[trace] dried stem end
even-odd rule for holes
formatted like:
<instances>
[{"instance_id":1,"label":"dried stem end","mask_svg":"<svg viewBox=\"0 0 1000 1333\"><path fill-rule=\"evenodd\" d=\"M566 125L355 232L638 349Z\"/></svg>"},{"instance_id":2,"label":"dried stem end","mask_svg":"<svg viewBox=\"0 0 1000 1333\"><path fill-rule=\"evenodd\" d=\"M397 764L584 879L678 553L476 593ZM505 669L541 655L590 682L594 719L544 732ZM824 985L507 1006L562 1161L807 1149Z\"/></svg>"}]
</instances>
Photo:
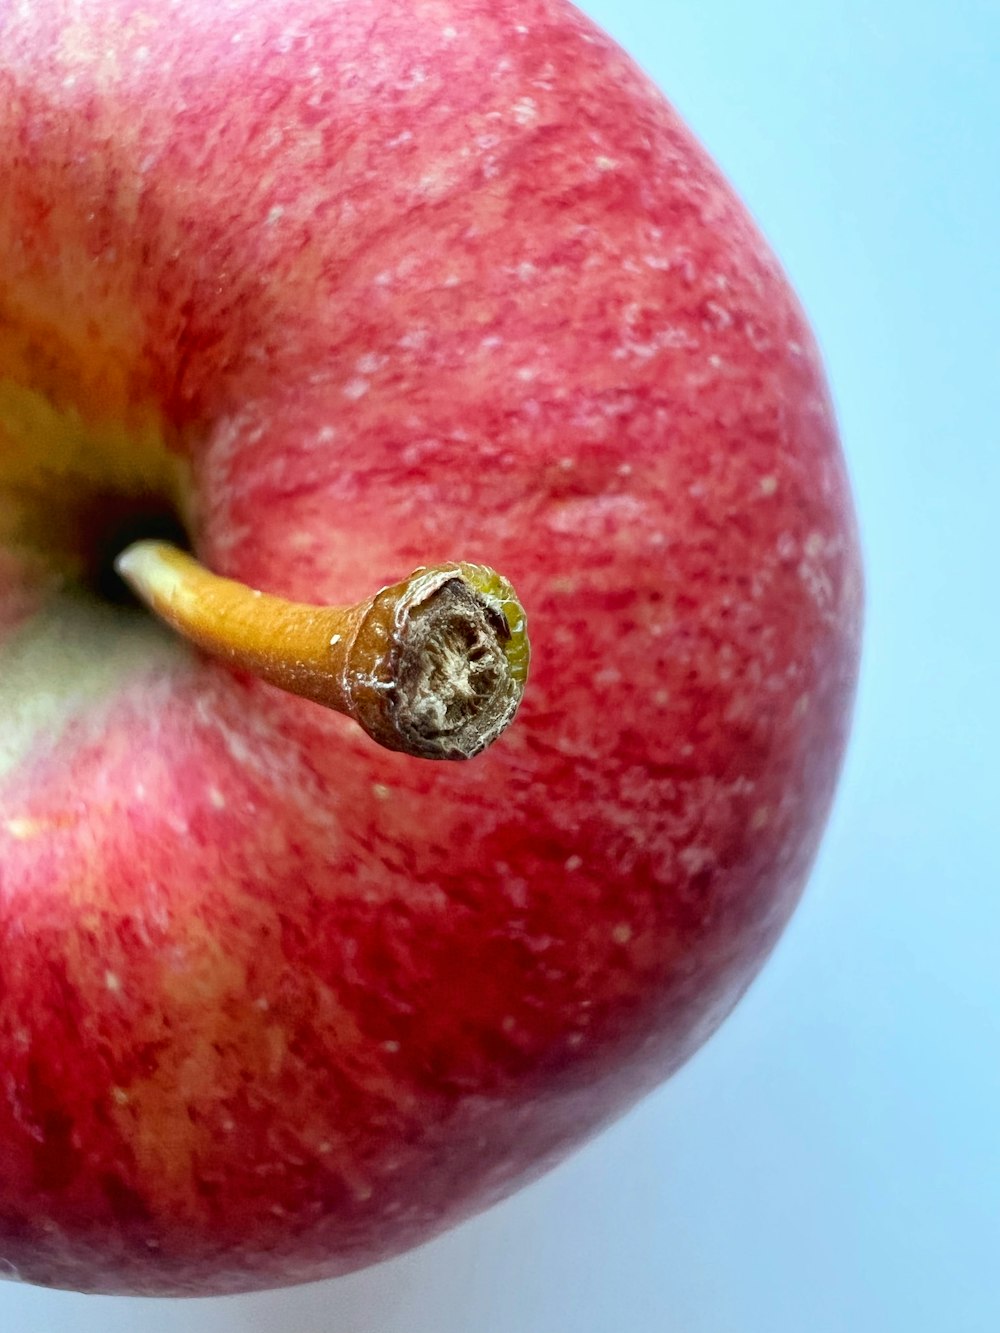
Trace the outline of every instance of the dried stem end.
<instances>
[{"instance_id":1,"label":"dried stem end","mask_svg":"<svg viewBox=\"0 0 1000 1333\"><path fill-rule=\"evenodd\" d=\"M479 753L494 741L512 721L524 691L529 655L524 613L509 583L489 567L455 564L420 570L404 582L383 590L374 597L349 653L347 691L352 701L352 713L367 732L382 744L426 759L467 759Z\"/></svg>"}]
</instances>

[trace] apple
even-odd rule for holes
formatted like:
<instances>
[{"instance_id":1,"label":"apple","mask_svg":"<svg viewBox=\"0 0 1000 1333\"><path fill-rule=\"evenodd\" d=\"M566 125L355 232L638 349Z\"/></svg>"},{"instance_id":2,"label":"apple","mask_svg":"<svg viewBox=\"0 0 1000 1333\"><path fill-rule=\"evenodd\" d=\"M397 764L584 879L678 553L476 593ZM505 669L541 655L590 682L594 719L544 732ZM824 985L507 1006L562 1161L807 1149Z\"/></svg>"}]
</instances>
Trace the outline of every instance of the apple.
<instances>
[{"instance_id":1,"label":"apple","mask_svg":"<svg viewBox=\"0 0 1000 1333\"><path fill-rule=\"evenodd\" d=\"M91 0L49 0L0 10L0 1260L25 1280L88 1291L195 1294L288 1284L350 1271L417 1244L534 1179L668 1077L719 1025L762 965L798 900L829 808L847 732L858 658L861 595L857 536L836 426L814 341L778 263L705 153L633 62L565 0ZM378 745L351 718L286 692L218 644L196 647L123 595L111 563L132 542L197 571L295 605L368 606L372 590L443 562L482 562L510 579L528 615L533 657L522 705L506 733L470 762L439 763ZM149 541L174 531L195 557Z\"/></svg>"}]
</instances>

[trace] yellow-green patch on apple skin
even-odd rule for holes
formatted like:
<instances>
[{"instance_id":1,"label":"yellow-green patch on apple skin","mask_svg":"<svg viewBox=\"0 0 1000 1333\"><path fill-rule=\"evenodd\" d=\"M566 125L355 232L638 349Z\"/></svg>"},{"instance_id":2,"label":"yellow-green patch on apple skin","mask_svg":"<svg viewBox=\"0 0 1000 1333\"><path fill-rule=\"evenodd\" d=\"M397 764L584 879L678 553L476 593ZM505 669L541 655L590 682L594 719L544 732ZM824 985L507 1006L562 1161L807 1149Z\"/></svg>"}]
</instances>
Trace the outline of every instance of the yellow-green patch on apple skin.
<instances>
[{"instance_id":1,"label":"yellow-green patch on apple skin","mask_svg":"<svg viewBox=\"0 0 1000 1333\"><path fill-rule=\"evenodd\" d=\"M256 0L231 5L50 2L0 11L0 534L0 665L18 653L49 705L0 722L0 1056L0 1258L27 1280L84 1290L205 1293L317 1279L385 1258L484 1207L557 1161L668 1075L714 1030L759 969L798 899L827 813L846 736L859 650L860 572L852 508L828 396L810 333L777 265L730 191L661 97L616 47L562 0ZM469 765L436 766L378 750L347 721L177 649L158 631L135 653L136 612L82 609L72 633L93 650L44 669L36 652L85 553L87 505L101 490L162 496L181 510L200 555L218 571L301 601L353 602L421 564L458 558L491 564L513 580L531 620L533 671L519 717L502 741Z\"/></svg>"}]
</instances>

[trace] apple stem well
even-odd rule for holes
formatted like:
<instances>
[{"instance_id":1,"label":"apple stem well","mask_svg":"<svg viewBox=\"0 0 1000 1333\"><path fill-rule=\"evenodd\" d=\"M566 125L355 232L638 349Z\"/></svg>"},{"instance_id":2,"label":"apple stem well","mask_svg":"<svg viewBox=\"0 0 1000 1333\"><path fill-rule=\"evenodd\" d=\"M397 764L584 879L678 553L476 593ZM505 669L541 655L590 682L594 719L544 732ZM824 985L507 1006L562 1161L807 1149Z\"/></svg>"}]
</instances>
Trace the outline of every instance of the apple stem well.
<instances>
[{"instance_id":1,"label":"apple stem well","mask_svg":"<svg viewBox=\"0 0 1000 1333\"><path fill-rule=\"evenodd\" d=\"M481 752L507 728L518 708L526 681L529 653L523 609L508 581L486 566L458 562L423 569L352 607L331 607L289 602L210 572L198 560L166 541L147 539L130 544L114 562L118 573L153 613L202 650L287 691L353 717L373 740L390 749L430 759L467 759Z\"/></svg>"}]
</instances>

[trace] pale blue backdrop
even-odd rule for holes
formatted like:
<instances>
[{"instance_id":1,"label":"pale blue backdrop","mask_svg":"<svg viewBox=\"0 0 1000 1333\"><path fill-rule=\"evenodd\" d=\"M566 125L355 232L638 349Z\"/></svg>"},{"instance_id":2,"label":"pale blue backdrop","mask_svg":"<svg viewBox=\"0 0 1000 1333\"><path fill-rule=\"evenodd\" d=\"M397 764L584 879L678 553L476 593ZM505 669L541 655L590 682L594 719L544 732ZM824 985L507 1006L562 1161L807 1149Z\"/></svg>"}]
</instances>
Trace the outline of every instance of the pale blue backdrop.
<instances>
[{"instance_id":1,"label":"pale blue backdrop","mask_svg":"<svg viewBox=\"0 0 1000 1333\"><path fill-rule=\"evenodd\" d=\"M787 265L824 345L860 506L868 559L869 615L865 670L854 742L837 810L807 900L769 968L729 1024L676 1080L582 1154L522 1195L420 1252L342 1282L263 1296L188 1303L112 1301L0 1286L0 1328L26 1333L474 1333L996 1333L1000 1328L1000 722L999 718L1000 338L997 244L1000 231L1000 9L995 0L756 0L591 0L584 6L628 46L674 99L739 187Z\"/></svg>"}]
</instances>

